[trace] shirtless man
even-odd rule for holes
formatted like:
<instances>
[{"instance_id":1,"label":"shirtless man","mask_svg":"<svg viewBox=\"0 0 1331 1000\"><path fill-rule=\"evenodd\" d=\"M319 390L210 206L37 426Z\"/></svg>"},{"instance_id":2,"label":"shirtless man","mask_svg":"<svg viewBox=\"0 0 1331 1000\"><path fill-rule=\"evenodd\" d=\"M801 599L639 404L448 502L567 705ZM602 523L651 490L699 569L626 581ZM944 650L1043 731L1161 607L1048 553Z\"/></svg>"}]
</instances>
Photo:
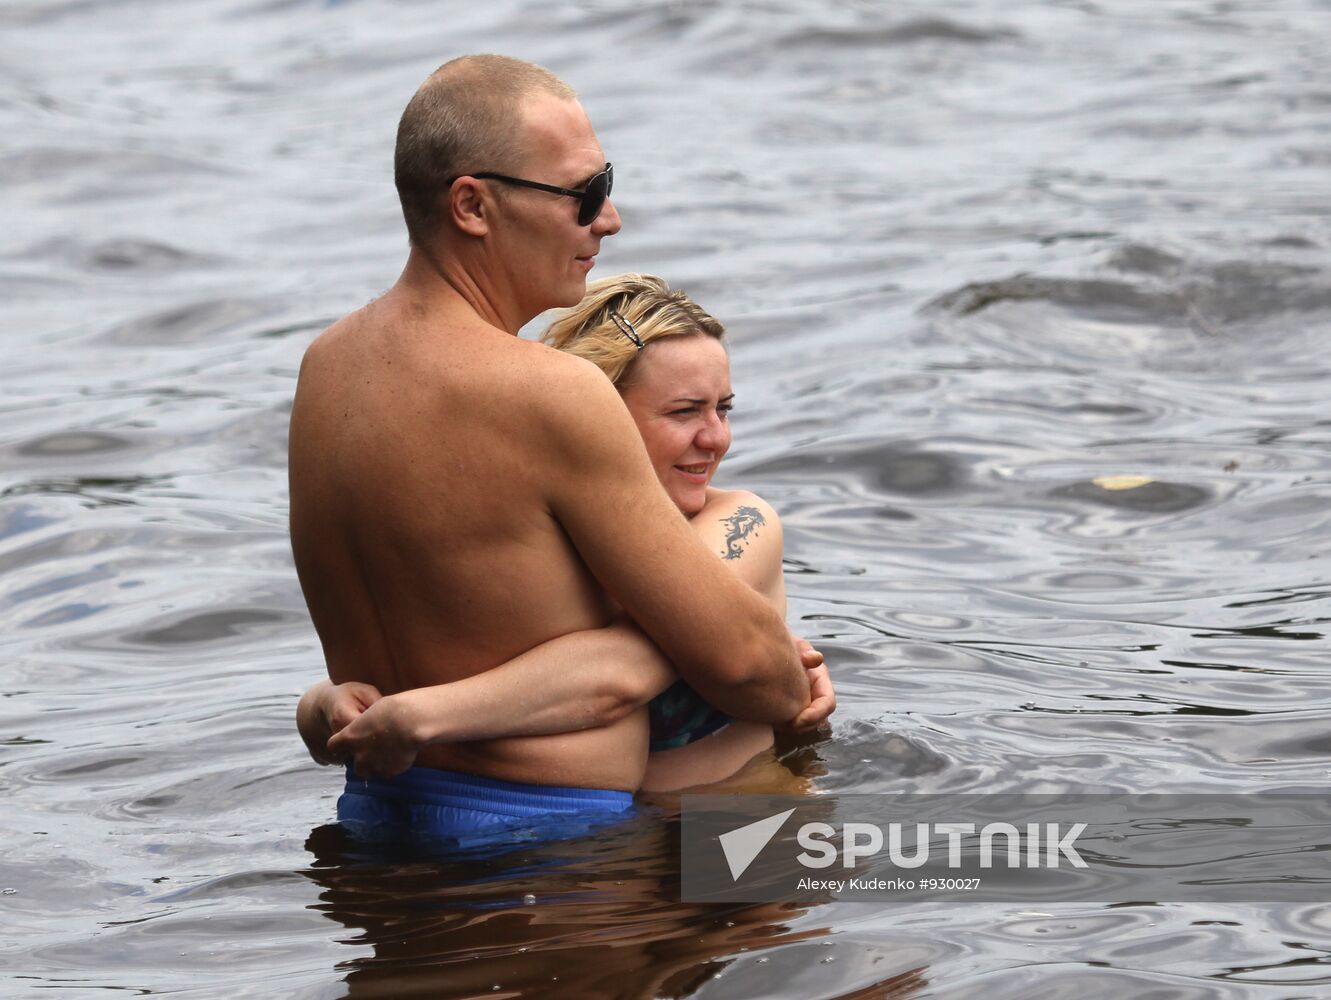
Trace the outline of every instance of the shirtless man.
<instances>
[{"instance_id":1,"label":"shirtless man","mask_svg":"<svg viewBox=\"0 0 1331 1000\"><path fill-rule=\"evenodd\" d=\"M661 487L634 426L611 383L590 363L515 336L520 327L546 309L578 303L602 239L619 231L620 217L608 199L611 171L583 109L567 85L539 67L498 56L472 56L449 62L429 78L409 104L399 126L394 172L411 241L405 270L388 293L330 327L313 342L302 362L290 427L291 535L298 575L334 682L362 681L387 694L474 676L556 636L605 627L618 604L710 704L743 718L778 723L793 719L809 702L808 682L797 651L777 611L705 549ZM536 792L543 808L563 794L632 792L647 754L645 712L636 710L611 725L567 734L426 745L385 799L433 801L463 785L477 814L490 801Z\"/></svg>"}]
</instances>

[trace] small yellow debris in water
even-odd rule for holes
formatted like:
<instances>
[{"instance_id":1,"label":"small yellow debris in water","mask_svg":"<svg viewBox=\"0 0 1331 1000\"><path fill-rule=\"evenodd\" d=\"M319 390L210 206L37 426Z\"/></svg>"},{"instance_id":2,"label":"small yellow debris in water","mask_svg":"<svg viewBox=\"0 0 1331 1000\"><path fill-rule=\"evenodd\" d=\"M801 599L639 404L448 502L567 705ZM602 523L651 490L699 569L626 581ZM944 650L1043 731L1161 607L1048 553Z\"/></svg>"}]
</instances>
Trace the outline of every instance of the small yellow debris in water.
<instances>
[{"instance_id":1,"label":"small yellow debris in water","mask_svg":"<svg viewBox=\"0 0 1331 1000\"><path fill-rule=\"evenodd\" d=\"M1092 480L1093 484L1106 490L1115 491L1135 489L1155 481L1150 477L1138 475L1117 475L1100 477Z\"/></svg>"}]
</instances>

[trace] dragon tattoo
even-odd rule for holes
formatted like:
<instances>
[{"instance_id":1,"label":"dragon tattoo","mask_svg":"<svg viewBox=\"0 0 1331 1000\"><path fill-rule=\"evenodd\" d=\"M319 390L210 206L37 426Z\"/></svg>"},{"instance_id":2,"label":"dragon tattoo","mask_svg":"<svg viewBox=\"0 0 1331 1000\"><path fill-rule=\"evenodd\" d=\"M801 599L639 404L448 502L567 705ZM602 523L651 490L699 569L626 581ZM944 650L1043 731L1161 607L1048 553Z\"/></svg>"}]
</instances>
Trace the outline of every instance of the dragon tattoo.
<instances>
[{"instance_id":1,"label":"dragon tattoo","mask_svg":"<svg viewBox=\"0 0 1331 1000\"><path fill-rule=\"evenodd\" d=\"M741 506L730 516L721 521L726 527L726 550L722 557L727 560L738 559L743 553L743 543L756 533L757 529L765 525L765 519L758 509L748 506Z\"/></svg>"}]
</instances>

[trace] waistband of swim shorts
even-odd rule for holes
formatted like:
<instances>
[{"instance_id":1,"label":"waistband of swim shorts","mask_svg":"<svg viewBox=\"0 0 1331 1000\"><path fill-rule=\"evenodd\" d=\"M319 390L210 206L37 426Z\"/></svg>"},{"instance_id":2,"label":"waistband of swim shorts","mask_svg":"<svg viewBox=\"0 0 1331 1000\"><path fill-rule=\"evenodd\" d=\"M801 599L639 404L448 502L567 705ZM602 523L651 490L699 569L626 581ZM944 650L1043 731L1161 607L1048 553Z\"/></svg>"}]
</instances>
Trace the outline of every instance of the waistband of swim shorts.
<instances>
[{"instance_id":1,"label":"waistband of swim shorts","mask_svg":"<svg viewBox=\"0 0 1331 1000\"><path fill-rule=\"evenodd\" d=\"M551 812L576 813L590 810L627 811L633 804L632 793L618 790L518 783L460 772L432 768L414 767L392 778L363 779L355 775L352 766L347 764L346 793L463 808L482 809L490 812L518 816Z\"/></svg>"}]
</instances>

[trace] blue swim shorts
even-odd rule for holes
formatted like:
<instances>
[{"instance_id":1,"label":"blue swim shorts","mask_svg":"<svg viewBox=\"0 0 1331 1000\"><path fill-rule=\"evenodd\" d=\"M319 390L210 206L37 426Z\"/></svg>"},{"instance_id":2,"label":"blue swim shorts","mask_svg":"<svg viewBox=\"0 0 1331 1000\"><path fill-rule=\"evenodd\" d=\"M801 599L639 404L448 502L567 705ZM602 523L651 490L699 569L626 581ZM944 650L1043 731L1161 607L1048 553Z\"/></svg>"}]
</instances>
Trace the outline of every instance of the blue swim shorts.
<instances>
[{"instance_id":1,"label":"blue swim shorts","mask_svg":"<svg viewBox=\"0 0 1331 1000\"><path fill-rule=\"evenodd\" d=\"M502 847L581 836L625 818L633 809L633 794L624 791L516 783L453 771L416 767L390 779L359 779L348 765L347 783L337 805L339 823L357 839L390 840L406 845L463 849Z\"/></svg>"}]
</instances>

